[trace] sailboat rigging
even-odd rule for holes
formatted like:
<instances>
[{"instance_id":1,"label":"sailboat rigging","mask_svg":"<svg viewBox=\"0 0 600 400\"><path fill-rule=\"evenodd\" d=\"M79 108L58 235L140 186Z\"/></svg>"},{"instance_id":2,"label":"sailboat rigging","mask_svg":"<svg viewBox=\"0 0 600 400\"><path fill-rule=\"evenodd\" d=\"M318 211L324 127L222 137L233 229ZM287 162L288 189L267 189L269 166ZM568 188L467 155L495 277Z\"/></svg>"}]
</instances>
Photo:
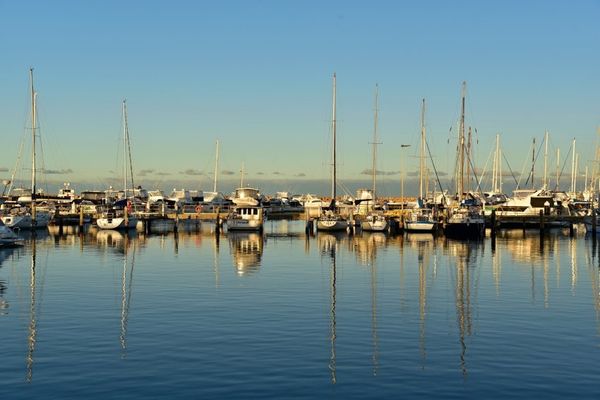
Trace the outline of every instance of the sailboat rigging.
<instances>
[{"instance_id":1,"label":"sailboat rigging","mask_svg":"<svg viewBox=\"0 0 600 400\"><path fill-rule=\"evenodd\" d=\"M377 84L375 90L374 113L374 127L373 131L372 154L372 189L370 197L367 201L369 211L361 225L363 231L385 231L388 227L388 222L383 214L383 212L375 210L376 198L376 163L377 145L380 144L377 139L378 127L378 86ZM358 191L363 193L366 191Z\"/></svg>"},{"instance_id":2,"label":"sailboat rigging","mask_svg":"<svg viewBox=\"0 0 600 400\"><path fill-rule=\"evenodd\" d=\"M37 93L34 88L33 67L29 69L30 80L31 116L32 163L31 178L31 197L22 202L29 201L29 207L18 203L12 204L8 212L0 217L3 223L10 228L29 229L46 228L50 220L51 216L49 212L45 210L38 210L36 202L37 182L36 147L37 113Z\"/></svg>"},{"instance_id":3,"label":"sailboat rigging","mask_svg":"<svg viewBox=\"0 0 600 400\"><path fill-rule=\"evenodd\" d=\"M466 82L463 82L461 98L461 110L459 136L459 143L457 151L458 160L456 181L457 187L456 199L458 203L454 208L449 209L449 214L444 225L444 233L446 237L461 239L479 239L484 236L485 228L485 221L482 213L480 200L468 192L465 198L465 184L464 180L465 176L465 162L471 166L470 157L470 149L465 140L465 110Z\"/></svg>"},{"instance_id":4,"label":"sailboat rigging","mask_svg":"<svg viewBox=\"0 0 600 400\"><path fill-rule=\"evenodd\" d=\"M425 205L424 190L424 175L426 167L426 161L425 157L426 143L425 110L425 99L422 99L421 116L421 130L419 150L420 151L419 160L419 187L418 208L412 210L408 218L404 224L404 228L406 231L419 232L435 232L438 228L438 224L437 217L433 210Z\"/></svg>"},{"instance_id":5,"label":"sailboat rigging","mask_svg":"<svg viewBox=\"0 0 600 400\"><path fill-rule=\"evenodd\" d=\"M124 152L123 167L123 198L108 207L106 211L97 219L97 226L101 229L118 230L135 229L139 220L131 213L134 211L134 195L133 170L131 152L130 138L128 128L127 109L126 100L123 100L122 105L123 137ZM127 184L128 172L128 168L131 179L132 192L130 197L128 197L128 188Z\"/></svg>"},{"instance_id":6,"label":"sailboat rigging","mask_svg":"<svg viewBox=\"0 0 600 400\"><path fill-rule=\"evenodd\" d=\"M336 121L336 73L333 74L332 117L332 168L331 197L331 202L328 210L325 211L317 220L317 231L339 231L346 230L349 225L347 220L342 217L337 211L336 200Z\"/></svg>"}]
</instances>

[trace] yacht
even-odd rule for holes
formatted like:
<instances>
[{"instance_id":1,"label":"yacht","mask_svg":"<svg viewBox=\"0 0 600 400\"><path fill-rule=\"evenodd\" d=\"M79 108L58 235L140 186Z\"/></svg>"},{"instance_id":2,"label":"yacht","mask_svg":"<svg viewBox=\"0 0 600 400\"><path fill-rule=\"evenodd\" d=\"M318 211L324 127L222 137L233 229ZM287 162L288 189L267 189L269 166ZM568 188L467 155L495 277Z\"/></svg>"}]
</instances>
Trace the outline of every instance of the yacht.
<instances>
[{"instance_id":1,"label":"yacht","mask_svg":"<svg viewBox=\"0 0 600 400\"><path fill-rule=\"evenodd\" d=\"M123 178L124 189L123 190L123 198L116 201L105 210L96 221L98 228L106 230L124 230L136 228L138 220L134 215L135 200L133 196L129 199L127 196L128 191L127 187L128 167L126 160L131 160L130 142L127 119L127 114L126 101L123 99L122 106L123 132L124 147ZM130 164L130 169L133 170ZM133 184L133 177L131 179Z\"/></svg>"},{"instance_id":2,"label":"yacht","mask_svg":"<svg viewBox=\"0 0 600 400\"><path fill-rule=\"evenodd\" d=\"M21 246L23 245L24 240L17 235L0 220L0 248L5 248Z\"/></svg>"},{"instance_id":3,"label":"yacht","mask_svg":"<svg viewBox=\"0 0 600 400\"><path fill-rule=\"evenodd\" d=\"M237 206L257 206L260 204L262 197L260 193L259 189L248 187L241 187L236 189L232 195L232 199L233 203Z\"/></svg>"},{"instance_id":4,"label":"yacht","mask_svg":"<svg viewBox=\"0 0 600 400\"><path fill-rule=\"evenodd\" d=\"M427 232L432 233L438 230L438 223L437 216L434 209L426 207L423 200L424 188L424 175L426 167L425 158L426 141L425 118L425 99L422 100L421 121L420 163L419 172L419 196L417 200L417 207L412 209L407 220L404 221L404 230L411 232L419 232L423 233ZM438 207L434 203L433 207Z\"/></svg>"},{"instance_id":5,"label":"yacht","mask_svg":"<svg viewBox=\"0 0 600 400\"><path fill-rule=\"evenodd\" d=\"M318 231L342 231L348 229L349 225L349 222L339 214L336 205L336 76L334 72L333 79L333 101L332 124L332 133L333 143L332 156L333 160L332 177L332 187L331 200L328 209L326 210L318 217L316 227Z\"/></svg>"},{"instance_id":6,"label":"yacht","mask_svg":"<svg viewBox=\"0 0 600 400\"><path fill-rule=\"evenodd\" d=\"M226 222L228 231L262 231L264 222L264 209L260 206L236 206L228 216Z\"/></svg>"}]
</instances>

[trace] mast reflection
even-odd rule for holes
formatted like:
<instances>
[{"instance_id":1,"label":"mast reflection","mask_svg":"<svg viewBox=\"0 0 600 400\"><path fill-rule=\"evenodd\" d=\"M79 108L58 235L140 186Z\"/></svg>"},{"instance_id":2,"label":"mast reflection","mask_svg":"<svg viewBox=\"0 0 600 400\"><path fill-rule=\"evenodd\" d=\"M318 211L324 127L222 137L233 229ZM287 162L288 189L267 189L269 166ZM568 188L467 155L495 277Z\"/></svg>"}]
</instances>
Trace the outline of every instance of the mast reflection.
<instances>
[{"instance_id":1,"label":"mast reflection","mask_svg":"<svg viewBox=\"0 0 600 400\"><path fill-rule=\"evenodd\" d=\"M127 278L128 262L128 243L124 243L123 266L121 286L121 308L120 331L119 339L121 348L121 358L126 358L127 354L127 332L129 312L131 302L132 290L133 274L135 263L135 256L136 244L134 240L133 242L131 266L129 273L129 279ZM128 238L124 240L128 242Z\"/></svg>"},{"instance_id":2,"label":"mast reflection","mask_svg":"<svg viewBox=\"0 0 600 400\"><path fill-rule=\"evenodd\" d=\"M318 238L319 245L322 256L329 257L331 262L330 277L330 350L330 359L328 367L330 372L332 385L337 383L336 368L336 347L335 347L337 335L336 334L336 276L337 272L336 257L336 253L338 241L338 236L332 233L319 233Z\"/></svg>"},{"instance_id":3,"label":"mast reflection","mask_svg":"<svg viewBox=\"0 0 600 400\"><path fill-rule=\"evenodd\" d=\"M30 383L32 381L33 373L34 356L37 334L36 303L36 241L34 237L31 241L31 254L30 277L30 318L28 328L28 348L26 358L26 382Z\"/></svg>"},{"instance_id":4,"label":"mast reflection","mask_svg":"<svg viewBox=\"0 0 600 400\"><path fill-rule=\"evenodd\" d=\"M376 261L378 248L386 246L387 238L385 234L379 232L371 233L367 233L363 232L361 236L355 236L355 245L354 247L357 251L357 259L364 265L368 265L370 272L371 310L371 326L372 344L373 350L372 354L373 374L375 377L377 375L379 366L379 345L377 325L377 266Z\"/></svg>"},{"instance_id":5,"label":"mast reflection","mask_svg":"<svg viewBox=\"0 0 600 400\"><path fill-rule=\"evenodd\" d=\"M476 268L477 262L477 243L455 242L448 241L449 252L456 257L455 290L455 304L457 316L457 322L459 333L459 340L461 348L460 355L460 368L464 377L468 375L467 360L467 347L466 340L472 333L472 301L471 297L472 287L471 269Z\"/></svg>"}]
</instances>

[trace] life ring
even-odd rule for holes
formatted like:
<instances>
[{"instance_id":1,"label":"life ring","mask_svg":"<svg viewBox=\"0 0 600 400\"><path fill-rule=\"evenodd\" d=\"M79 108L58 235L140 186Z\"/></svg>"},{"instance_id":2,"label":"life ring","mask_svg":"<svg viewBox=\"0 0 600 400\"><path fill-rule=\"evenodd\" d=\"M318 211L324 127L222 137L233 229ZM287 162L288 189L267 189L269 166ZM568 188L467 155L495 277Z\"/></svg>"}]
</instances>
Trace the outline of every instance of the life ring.
<instances>
[{"instance_id":1,"label":"life ring","mask_svg":"<svg viewBox=\"0 0 600 400\"><path fill-rule=\"evenodd\" d=\"M201 205L197 205L195 208L195 210L197 213L201 213L202 211L202 207Z\"/></svg>"}]
</instances>

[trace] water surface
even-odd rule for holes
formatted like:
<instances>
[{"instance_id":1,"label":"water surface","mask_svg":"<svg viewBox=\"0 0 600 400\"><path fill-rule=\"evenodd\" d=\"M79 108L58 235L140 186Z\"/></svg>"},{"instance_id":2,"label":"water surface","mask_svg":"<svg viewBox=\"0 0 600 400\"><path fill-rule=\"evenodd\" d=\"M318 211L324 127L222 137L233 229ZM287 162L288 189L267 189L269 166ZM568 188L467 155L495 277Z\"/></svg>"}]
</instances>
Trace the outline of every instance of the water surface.
<instances>
[{"instance_id":1,"label":"water surface","mask_svg":"<svg viewBox=\"0 0 600 400\"><path fill-rule=\"evenodd\" d=\"M81 236L40 234L27 240L25 248L0 251L0 397L5 398L159 398L414 398L418 397L469 398L600 398L600 298L599 251L590 238L556 230L541 241L536 231L503 232L493 246L489 238L482 242L459 242L417 234L394 236L375 234L305 236L302 221L269 221L264 234L225 233L216 238L208 224L201 231L166 235L125 235L115 232L90 232Z\"/></svg>"}]
</instances>

